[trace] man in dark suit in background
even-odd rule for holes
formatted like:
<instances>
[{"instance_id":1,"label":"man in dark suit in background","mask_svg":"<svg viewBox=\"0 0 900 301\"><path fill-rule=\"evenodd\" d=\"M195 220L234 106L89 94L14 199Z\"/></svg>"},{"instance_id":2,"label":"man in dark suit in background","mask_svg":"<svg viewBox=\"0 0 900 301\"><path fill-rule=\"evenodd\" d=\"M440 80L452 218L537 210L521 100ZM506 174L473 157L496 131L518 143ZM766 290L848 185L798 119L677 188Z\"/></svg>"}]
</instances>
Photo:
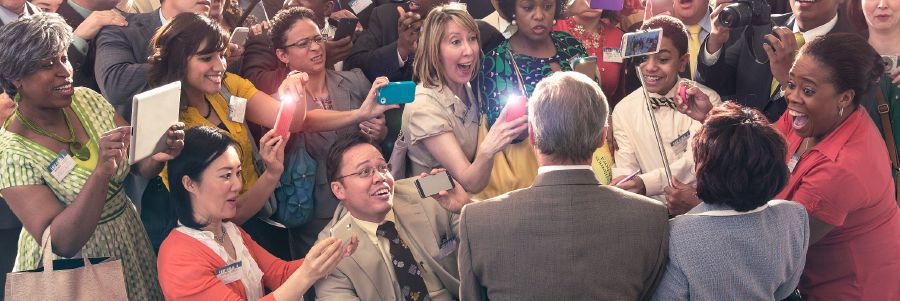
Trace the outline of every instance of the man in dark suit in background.
<instances>
[{"instance_id":1,"label":"man in dark suit in background","mask_svg":"<svg viewBox=\"0 0 900 301\"><path fill-rule=\"evenodd\" d=\"M531 187L514 191L482 202L469 204L463 208L460 220L459 272L460 276L460 300L640 300L649 298L660 280L665 266L668 244L667 208L658 201L613 187L600 184L591 168L591 155L604 142L609 107L598 84L586 76L575 72L557 72L538 83L528 105L529 123L529 138L540 166L537 177Z\"/></svg>"},{"instance_id":2,"label":"man in dark suit in background","mask_svg":"<svg viewBox=\"0 0 900 301\"><path fill-rule=\"evenodd\" d=\"M726 5L731 3L727 0L719 0L712 14L712 31L704 42L698 57L696 80L718 92L723 99L734 100L740 104L762 110L770 121L777 120L787 107L783 101L769 101L779 98L776 92L780 93L779 84L786 82L797 48L806 42L829 33L852 32L852 28L844 17L838 14L838 7L842 0L820 0L813 2L790 0L790 5L793 13L781 15L771 15L774 25L787 27L773 30L779 39L787 42L777 42L774 36L767 37L776 47L773 51L759 52L755 54L763 61L768 57L769 63L757 63L746 40L744 32L736 32L733 36L730 29L722 25L718 19L718 15ZM787 47L795 44L796 48Z\"/></svg>"},{"instance_id":3,"label":"man in dark suit in background","mask_svg":"<svg viewBox=\"0 0 900 301\"><path fill-rule=\"evenodd\" d=\"M74 86L86 87L98 92L100 91L94 73L94 64L96 52L95 37L104 26L127 26L126 17L113 10L120 0L67 0L62 2L56 12L66 20L67 24L73 28L74 37L67 53L74 72L73 76Z\"/></svg>"}]
</instances>

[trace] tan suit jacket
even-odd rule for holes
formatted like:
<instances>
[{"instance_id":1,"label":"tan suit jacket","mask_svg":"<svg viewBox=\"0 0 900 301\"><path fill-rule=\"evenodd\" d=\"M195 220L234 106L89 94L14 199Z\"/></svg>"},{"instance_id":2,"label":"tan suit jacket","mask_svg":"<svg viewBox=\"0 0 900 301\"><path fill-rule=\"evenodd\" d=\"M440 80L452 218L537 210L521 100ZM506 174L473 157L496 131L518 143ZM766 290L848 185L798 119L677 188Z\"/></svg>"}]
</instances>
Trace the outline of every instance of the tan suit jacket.
<instances>
[{"instance_id":1,"label":"tan suit jacket","mask_svg":"<svg viewBox=\"0 0 900 301\"><path fill-rule=\"evenodd\" d=\"M441 240L445 241L445 249L456 245L459 216L447 211L431 198L420 199L413 182L414 178L398 180L395 184L393 208L397 223L411 238L410 247L416 249L416 254L428 254L427 258L415 258L423 264L423 269L432 271L449 293L449 297L458 299L459 284L456 248L452 248L452 253L441 255ZM390 272L377 248L370 240L363 237L364 233L358 230L359 244L354 254L342 260L329 276L318 281L315 285L317 300L360 300L371 301L380 300L387 301L402 300L402 296L395 290L395 285L391 280ZM333 219L319 235L320 240L330 236L329 231L348 211L339 203ZM347 219L353 229L359 228L351 219Z\"/></svg>"},{"instance_id":2,"label":"tan suit jacket","mask_svg":"<svg viewBox=\"0 0 900 301\"><path fill-rule=\"evenodd\" d=\"M664 205L652 199L600 184L591 170L557 170L538 175L531 187L511 192L483 202L467 205L461 214L459 259L461 282L461 300L636 300L649 299L660 279L665 266L668 243L667 211Z\"/></svg>"}]
</instances>

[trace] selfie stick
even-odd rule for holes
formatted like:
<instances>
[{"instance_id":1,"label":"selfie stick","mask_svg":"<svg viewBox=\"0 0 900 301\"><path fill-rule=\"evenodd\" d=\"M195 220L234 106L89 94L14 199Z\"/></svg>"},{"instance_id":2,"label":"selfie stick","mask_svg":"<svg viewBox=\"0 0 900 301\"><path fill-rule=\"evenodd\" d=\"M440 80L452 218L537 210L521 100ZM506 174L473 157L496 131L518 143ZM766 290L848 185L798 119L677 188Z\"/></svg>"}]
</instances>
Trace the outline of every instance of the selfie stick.
<instances>
[{"instance_id":1,"label":"selfie stick","mask_svg":"<svg viewBox=\"0 0 900 301\"><path fill-rule=\"evenodd\" d=\"M643 93L647 104L646 108L650 116L659 152L664 165L664 167L669 185L674 187L672 180L672 174L668 159L667 158L663 144L658 124L655 114L654 110L650 107L650 98L648 93L646 89L642 73L640 69L640 64L634 68L636 68L638 77L641 83Z\"/></svg>"}]
</instances>

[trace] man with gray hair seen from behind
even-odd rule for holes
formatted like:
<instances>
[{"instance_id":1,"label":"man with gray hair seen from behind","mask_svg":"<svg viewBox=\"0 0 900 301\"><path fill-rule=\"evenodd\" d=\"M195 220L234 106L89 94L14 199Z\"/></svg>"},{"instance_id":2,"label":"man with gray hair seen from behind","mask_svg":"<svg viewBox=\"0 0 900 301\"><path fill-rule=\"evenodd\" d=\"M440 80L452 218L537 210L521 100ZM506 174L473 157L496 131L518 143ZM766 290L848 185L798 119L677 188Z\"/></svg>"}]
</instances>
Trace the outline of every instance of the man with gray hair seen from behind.
<instances>
[{"instance_id":1,"label":"man with gray hair seen from behind","mask_svg":"<svg viewBox=\"0 0 900 301\"><path fill-rule=\"evenodd\" d=\"M609 106L598 84L578 72L558 72L540 81L528 103L529 139L539 164L538 176L531 187L510 192L483 202L469 204L462 209L460 229L459 263L461 300L644 300L651 296L661 277L665 265L668 242L667 208L655 200L610 186L601 185L591 170L591 155L604 142Z\"/></svg>"}]
</instances>

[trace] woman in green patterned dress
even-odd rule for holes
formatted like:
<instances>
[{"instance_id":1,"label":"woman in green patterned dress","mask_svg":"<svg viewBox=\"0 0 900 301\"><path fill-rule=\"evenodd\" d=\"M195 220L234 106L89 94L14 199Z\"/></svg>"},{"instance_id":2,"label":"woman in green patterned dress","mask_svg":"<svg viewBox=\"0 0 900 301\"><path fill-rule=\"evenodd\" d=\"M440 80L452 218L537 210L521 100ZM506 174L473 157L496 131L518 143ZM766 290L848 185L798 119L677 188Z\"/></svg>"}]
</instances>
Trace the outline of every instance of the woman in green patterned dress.
<instances>
[{"instance_id":1,"label":"woman in green patterned dress","mask_svg":"<svg viewBox=\"0 0 900 301\"><path fill-rule=\"evenodd\" d=\"M565 0L499 0L499 9L505 16L509 16L518 29L510 38L485 55L478 84L484 101L481 105L481 112L486 122L482 124L479 136L479 141L495 123L509 96L530 96L536 85L540 80L556 71L572 71L570 59L587 56L585 48L577 39L565 32L552 30L556 19L560 19L564 8ZM516 141L501 152L495 158L490 181L487 187L476 197L480 199L489 198L513 190L530 186L537 174L538 166L529 144Z\"/></svg>"},{"instance_id":2,"label":"woman in green patterned dress","mask_svg":"<svg viewBox=\"0 0 900 301\"><path fill-rule=\"evenodd\" d=\"M15 271L35 269L40 265L41 251L39 237L48 230L53 242L53 257L85 256L90 257L114 257L122 260L129 300L160 300L162 296L157 280L156 259L145 231L131 202L122 190L122 181L131 169L126 160L130 132L126 123L103 97L90 89L72 87L73 70L66 56L72 37L71 28L57 14L39 14L17 20L0 29L0 86L9 95L15 95L17 107L12 117L4 122L0 135L0 193L24 226L19 239ZM177 123L171 126L166 137L167 150L135 163L133 171L144 175L157 175L164 162L177 156L183 146L183 124Z\"/></svg>"}]
</instances>

